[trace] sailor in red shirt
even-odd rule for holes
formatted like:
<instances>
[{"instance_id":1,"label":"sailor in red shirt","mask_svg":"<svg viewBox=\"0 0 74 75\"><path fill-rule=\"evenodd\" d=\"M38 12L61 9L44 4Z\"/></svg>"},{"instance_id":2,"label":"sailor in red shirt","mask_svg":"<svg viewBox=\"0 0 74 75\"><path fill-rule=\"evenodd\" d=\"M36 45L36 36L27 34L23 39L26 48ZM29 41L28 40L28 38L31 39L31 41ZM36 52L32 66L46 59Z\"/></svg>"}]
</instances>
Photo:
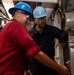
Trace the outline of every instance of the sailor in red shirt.
<instances>
[{"instance_id":1,"label":"sailor in red shirt","mask_svg":"<svg viewBox=\"0 0 74 75\"><path fill-rule=\"evenodd\" d=\"M28 19L32 19L32 12L31 7L26 3L21 2L17 3L14 7L15 8L10 8L9 11L10 15L11 13L13 17L14 18L10 20L5 26L0 33L0 75L24 75L25 65L26 59L25 61L26 57L27 56L31 58L33 57L39 61L43 64L56 70L59 71L60 74L63 75L67 74L68 70L65 66L63 66L59 65L52 60L46 55L41 51L40 50L39 46L37 45L36 44L33 40L28 33L27 29L24 27L26 24L28 20Z\"/></svg>"}]
</instances>

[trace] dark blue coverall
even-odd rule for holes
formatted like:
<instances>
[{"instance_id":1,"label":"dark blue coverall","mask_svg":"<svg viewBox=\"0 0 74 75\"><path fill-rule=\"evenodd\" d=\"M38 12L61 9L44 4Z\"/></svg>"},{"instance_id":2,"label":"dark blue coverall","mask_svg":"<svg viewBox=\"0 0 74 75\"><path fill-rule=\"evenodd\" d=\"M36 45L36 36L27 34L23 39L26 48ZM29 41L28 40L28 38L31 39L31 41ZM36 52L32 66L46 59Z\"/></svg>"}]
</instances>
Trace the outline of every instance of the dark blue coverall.
<instances>
[{"instance_id":1,"label":"dark blue coverall","mask_svg":"<svg viewBox=\"0 0 74 75\"><path fill-rule=\"evenodd\" d=\"M65 32L61 30L56 27L51 26L47 25L46 25L41 33L40 33L35 29L36 25L34 25L29 31L29 32L31 36L37 44L38 46L39 44L39 46L43 52L49 56L52 60L54 60L55 50L54 52L54 47L55 43L54 38L56 38L61 41L67 41L68 39L68 34ZM30 69L32 73L32 75L58 75L60 74L56 71L43 65L37 61L37 60L33 58L34 59L30 59Z\"/></svg>"}]
</instances>

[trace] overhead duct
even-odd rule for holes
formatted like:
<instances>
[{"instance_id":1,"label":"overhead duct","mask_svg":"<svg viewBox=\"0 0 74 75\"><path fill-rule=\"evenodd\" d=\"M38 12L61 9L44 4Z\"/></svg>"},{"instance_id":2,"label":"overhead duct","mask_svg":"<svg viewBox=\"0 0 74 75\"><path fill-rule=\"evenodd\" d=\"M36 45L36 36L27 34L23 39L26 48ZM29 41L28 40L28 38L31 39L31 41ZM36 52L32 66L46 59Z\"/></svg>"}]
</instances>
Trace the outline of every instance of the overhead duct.
<instances>
[{"instance_id":1,"label":"overhead duct","mask_svg":"<svg viewBox=\"0 0 74 75\"><path fill-rule=\"evenodd\" d=\"M7 16L7 14L3 6L2 5L1 3L0 5L0 10L3 14Z\"/></svg>"},{"instance_id":2,"label":"overhead duct","mask_svg":"<svg viewBox=\"0 0 74 75\"><path fill-rule=\"evenodd\" d=\"M74 29L74 12L67 12L69 13L65 13L66 19L66 28L69 29Z\"/></svg>"},{"instance_id":3,"label":"overhead duct","mask_svg":"<svg viewBox=\"0 0 74 75\"><path fill-rule=\"evenodd\" d=\"M58 3L58 0L12 0L15 1L25 1L36 2L45 2L54 3Z\"/></svg>"},{"instance_id":4,"label":"overhead duct","mask_svg":"<svg viewBox=\"0 0 74 75\"><path fill-rule=\"evenodd\" d=\"M13 0L2 0L3 5L7 13L9 18L11 19L13 17L9 14L8 10L10 10L8 9L14 6Z\"/></svg>"}]
</instances>

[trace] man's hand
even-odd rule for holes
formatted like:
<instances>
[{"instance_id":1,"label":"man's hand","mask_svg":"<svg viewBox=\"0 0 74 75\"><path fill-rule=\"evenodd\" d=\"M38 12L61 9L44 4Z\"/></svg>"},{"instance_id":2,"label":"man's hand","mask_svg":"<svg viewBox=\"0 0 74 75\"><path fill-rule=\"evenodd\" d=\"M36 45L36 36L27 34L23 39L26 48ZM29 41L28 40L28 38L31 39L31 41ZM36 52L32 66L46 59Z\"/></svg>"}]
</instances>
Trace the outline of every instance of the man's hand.
<instances>
[{"instance_id":1,"label":"man's hand","mask_svg":"<svg viewBox=\"0 0 74 75\"><path fill-rule=\"evenodd\" d=\"M60 69L57 71L61 74L59 75L68 75L69 70L68 69L66 66L61 66L60 64Z\"/></svg>"},{"instance_id":2,"label":"man's hand","mask_svg":"<svg viewBox=\"0 0 74 75\"><path fill-rule=\"evenodd\" d=\"M32 75L31 71L29 70L28 69L25 73L25 75Z\"/></svg>"}]
</instances>

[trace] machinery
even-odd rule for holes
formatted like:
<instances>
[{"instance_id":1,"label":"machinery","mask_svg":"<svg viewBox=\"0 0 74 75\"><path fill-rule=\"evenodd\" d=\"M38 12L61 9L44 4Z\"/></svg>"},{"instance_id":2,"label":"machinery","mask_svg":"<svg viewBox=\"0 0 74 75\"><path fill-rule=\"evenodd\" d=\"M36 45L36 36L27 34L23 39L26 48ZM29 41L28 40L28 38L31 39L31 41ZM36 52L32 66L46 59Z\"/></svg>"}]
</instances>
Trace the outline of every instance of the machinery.
<instances>
[{"instance_id":1,"label":"machinery","mask_svg":"<svg viewBox=\"0 0 74 75\"><path fill-rule=\"evenodd\" d=\"M63 43L59 42L56 38L55 42L56 40L55 49L55 60L60 64L65 65L69 68L70 72L69 74L72 75L74 75L74 64L73 66L74 61L73 56L74 58L74 3L73 5L74 1L74 0L6 0L8 1L4 0L1 0L0 3L0 16L4 17L6 20L10 20L12 17L8 12L8 10L9 8L14 6L17 2L22 1L24 1L30 4L33 9L37 6L40 5L45 7L48 15L46 19L47 19L47 24L53 25L63 30L67 31L69 35L68 36L68 41ZM29 24L27 28L29 29L33 24L33 21L30 26Z\"/></svg>"}]
</instances>

